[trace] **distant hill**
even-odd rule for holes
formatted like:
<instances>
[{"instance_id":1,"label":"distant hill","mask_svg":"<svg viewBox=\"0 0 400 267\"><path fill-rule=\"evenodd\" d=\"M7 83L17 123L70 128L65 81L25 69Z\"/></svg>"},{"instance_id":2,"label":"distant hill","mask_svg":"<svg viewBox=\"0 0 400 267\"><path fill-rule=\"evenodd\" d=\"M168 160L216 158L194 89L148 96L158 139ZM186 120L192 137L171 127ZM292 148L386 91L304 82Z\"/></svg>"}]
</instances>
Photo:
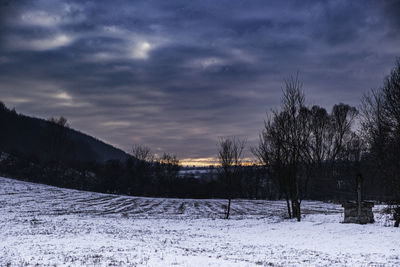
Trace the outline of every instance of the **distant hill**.
<instances>
[{"instance_id":1,"label":"distant hill","mask_svg":"<svg viewBox=\"0 0 400 267\"><path fill-rule=\"evenodd\" d=\"M0 151L28 157L33 157L44 160L53 158L55 148L60 155L61 153L64 159L79 161L102 162L109 160L119 160L124 161L130 156L123 151L101 141L93 137L70 128L66 127L61 127L49 121L20 114L18 114L13 110L6 108L4 104L0 101Z\"/></svg>"}]
</instances>

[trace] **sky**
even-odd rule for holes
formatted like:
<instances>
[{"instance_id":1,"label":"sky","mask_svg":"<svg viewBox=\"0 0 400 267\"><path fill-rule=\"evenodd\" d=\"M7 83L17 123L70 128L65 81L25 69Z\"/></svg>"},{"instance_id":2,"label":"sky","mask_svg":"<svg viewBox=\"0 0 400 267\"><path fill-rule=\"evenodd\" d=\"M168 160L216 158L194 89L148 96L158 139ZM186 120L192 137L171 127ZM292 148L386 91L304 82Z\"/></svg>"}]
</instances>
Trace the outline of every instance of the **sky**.
<instances>
[{"instance_id":1,"label":"sky","mask_svg":"<svg viewBox=\"0 0 400 267\"><path fill-rule=\"evenodd\" d=\"M334 104L341 102L355 106L359 105L361 96L370 89L380 87L400 54L400 1L259 1L255 0L149 1L115 0L111 1L59 0L0 0L0 101L21 113L42 118L65 116L73 128L94 136L128 152L134 143L147 145L157 154L172 153L185 162L199 164L211 161L216 155L218 138L233 136L247 139L248 147L256 145L267 112L279 107L284 79L299 72L308 105L318 104L330 110Z\"/></svg>"}]
</instances>

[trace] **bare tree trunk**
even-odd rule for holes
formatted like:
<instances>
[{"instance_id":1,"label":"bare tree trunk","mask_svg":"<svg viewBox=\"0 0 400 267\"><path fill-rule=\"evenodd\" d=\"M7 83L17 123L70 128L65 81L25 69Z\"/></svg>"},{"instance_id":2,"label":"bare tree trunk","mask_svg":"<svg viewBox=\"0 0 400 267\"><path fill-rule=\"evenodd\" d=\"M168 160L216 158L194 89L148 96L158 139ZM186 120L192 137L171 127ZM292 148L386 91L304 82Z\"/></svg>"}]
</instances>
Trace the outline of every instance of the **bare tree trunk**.
<instances>
[{"instance_id":1,"label":"bare tree trunk","mask_svg":"<svg viewBox=\"0 0 400 267\"><path fill-rule=\"evenodd\" d=\"M293 217L291 218L297 218L297 221L301 221L300 205L298 199L294 198L292 200L292 209Z\"/></svg>"},{"instance_id":2,"label":"bare tree trunk","mask_svg":"<svg viewBox=\"0 0 400 267\"><path fill-rule=\"evenodd\" d=\"M292 218L296 217L296 213L297 215L296 211L296 207L294 201L294 200L295 199L291 198L292 213Z\"/></svg>"},{"instance_id":3,"label":"bare tree trunk","mask_svg":"<svg viewBox=\"0 0 400 267\"><path fill-rule=\"evenodd\" d=\"M357 212L358 220L360 220L361 216L361 200L362 202L361 193L361 182L360 178L356 179L358 180L357 189L357 209L358 207Z\"/></svg>"},{"instance_id":4,"label":"bare tree trunk","mask_svg":"<svg viewBox=\"0 0 400 267\"><path fill-rule=\"evenodd\" d=\"M240 178L240 168L242 164L242 155L245 145L246 140L241 140L234 137L231 139L220 139L218 146L218 159L221 165L223 172L225 176L225 181L227 184L227 192L228 204L226 212L226 219L229 219L230 212L230 208L232 196L232 187L233 179Z\"/></svg>"},{"instance_id":5,"label":"bare tree trunk","mask_svg":"<svg viewBox=\"0 0 400 267\"><path fill-rule=\"evenodd\" d=\"M299 203L298 199L295 200L296 204L296 213L297 221L299 222L301 221L301 217L300 202Z\"/></svg>"},{"instance_id":6,"label":"bare tree trunk","mask_svg":"<svg viewBox=\"0 0 400 267\"><path fill-rule=\"evenodd\" d=\"M297 221L300 221L301 219L300 207L300 203L298 199L297 187L297 183L294 179L294 181L291 181L291 196L292 212L293 218L297 218Z\"/></svg>"},{"instance_id":7,"label":"bare tree trunk","mask_svg":"<svg viewBox=\"0 0 400 267\"><path fill-rule=\"evenodd\" d=\"M229 219L230 211L231 202L232 196L231 189L232 191L231 187L232 181L231 182L231 177L229 177L228 180L228 203L226 212L226 216L225 219Z\"/></svg>"},{"instance_id":8,"label":"bare tree trunk","mask_svg":"<svg viewBox=\"0 0 400 267\"><path fill-rule=\"evenodd\" d=\"M400 206L397 207L393 210L395 211L394 216L395 222L394 227L399 227L400 223Z\"/></svg>"},{"instance_id":9,"label":"bare tree trunk","mask_svg":"<svg viewBox=\"0 0 400 267\"><path fill-rule=\"evenodd\" d=\"M295 185L294 185L296 189L295 194L295 199L296 213L296 217L298 222L302 221L301 220L301 213L299 197L299 193L297 181L295 181Z\"/></svg>"},{"instance_id":10,"label":"bare tree trunk","mask_svg":"<svg viewBox=\"0 0 400 267\"><path fill-rule=\"evenodd\" d=\"M229 219L230 211L231 202L231 198L229 196L227 210L226 211L226 215L225 219Z\"/></svg>"},{"instance_id":11,"label":"bare tree trunk","mask_svg":"<svg viewBox=\"0 0 400 267\"><path fill-rule=\"evenodd\" d=\"M289 218L290 219L292 218L292 214L290 206L289 197L287 193L285 195L287 207Z\"/></svg>"}]
</instances>

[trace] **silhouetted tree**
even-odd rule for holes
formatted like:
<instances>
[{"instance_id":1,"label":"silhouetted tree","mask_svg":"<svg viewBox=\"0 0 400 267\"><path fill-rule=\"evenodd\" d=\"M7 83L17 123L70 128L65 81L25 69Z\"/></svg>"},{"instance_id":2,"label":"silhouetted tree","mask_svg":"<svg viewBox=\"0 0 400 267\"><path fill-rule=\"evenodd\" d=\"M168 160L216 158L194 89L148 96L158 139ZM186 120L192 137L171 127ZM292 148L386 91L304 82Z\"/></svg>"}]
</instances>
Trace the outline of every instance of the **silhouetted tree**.
<instances>
[{"instance_id":1,"label":"silhouetted tree","mask_svg":"<svg viewBox=\"0 0 400 267\"><path fill-rule=\"evenodd\" d=\"M299 222L301 219L301 212L300 208L301 202L300 190L301 186L299 182L300 177L299 169L304 158L304 153L310 136L307 117L308 113L308 110L305 106L305 97L302 89L302 85L297 76L285 80L285 89L283 90L282 105L282 116L278 131L283 138L283 149L286 158L287 178L292 206L292 212Z\"/></svg>"},{"instance_id":2,"label":"silhouetted tree","mask_svg":"<svg viewBox=\"0 0 400 267\"><path fill-rule=\"evenodd\" d=\"M232 185L233 181L239 174L243 159L243 152L245 147L246 141L234 137L230 139L228 138L221 138L218 144L218 152L217 157L220 164L223 172L223 176L226 184L226 193L228 201L225 218L229 220L231 202L232 198Z\"/></svg>"},{"instance_id":3,"label":"silhouetted tree","mask_svg":"<svg viewBox=\"0 0 400 267\"><path fill-rule=\"evenodd\" d=\"M280 193L284 195L287 205L287 209L289 218L292 218L292 213L290 205L290 194L289 181L287 173L287 152L284 147L284 137L285 133L280 129L284 129L285 117L277 112L273 112L273 116L268 117L264 124L264 128L259 137L259 142L258 146L252 148L252 152L258 159L260 163L264 165L269 176L275 178L275 181L279 186Z\"/></svg>"},{"instance_id":4,"label":"silhouetted tree","mask_svg":"<svg viewBox=\"0 0 400 267\"><path fill-rule=\"evenodd\" d=\"M132 175L132 181L134 185L133 193L141 195L147 195L150 193L152 180L152 171L154 163L155 157L151 150L148 146L138 144L134 144L131 151L132 155L135 159L134 166L135 171Z\"/></svg>"},{"instance_id":5,"label":"silhouetted tree","mask_svg":"<svg viewBox=\"0 0 400 267\"><path fill-rule=\"evenodd\" d=\"M307 179L310 179L315 186L314 180L319 177L325 180L325 188L317 188L313 187L312 190L326 191L335 186L334 181L341 178L335 176L335 170L338 166L337 161L348 162L348 163L355 161L349 158L347 149L353 142L357 136L352 129L355 117L358 113L355 108L342 103L334 105L331 114L328 114L325 109L314 105L310 110L310 138L305 155L305 163ZM324 186L321 182L320 185Z\"/></svg>"},{"instance_id":6,"label":"silhouetted tree","mask_svg":"<svg viewBox=\"0 0 400 267\"><path fill-rule=\"evenodd\" d=\"M158 191L160 195L167 196L174 196L176 189L173 185L178 178L180 167L179 161L176 156L168 153L164 153L161 158L157 159L157 166L156 179L158 182L158 187L159 187Z\"/></svg>"}]
</instances>

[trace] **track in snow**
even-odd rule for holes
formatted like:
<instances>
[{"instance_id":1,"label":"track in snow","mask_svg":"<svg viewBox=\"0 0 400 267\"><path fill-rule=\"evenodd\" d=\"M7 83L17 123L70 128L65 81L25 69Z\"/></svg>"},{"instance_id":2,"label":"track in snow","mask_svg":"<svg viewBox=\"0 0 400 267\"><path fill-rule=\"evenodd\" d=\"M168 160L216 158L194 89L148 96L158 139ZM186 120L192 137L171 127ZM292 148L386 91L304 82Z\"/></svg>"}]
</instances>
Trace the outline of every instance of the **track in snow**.
<instances>
[{"instance_id":1,"label":"track in snow","mask_svg":"<svg viewBox=\"0 0 400 267\"><path fill-rule=\"evenodd\" d=\"M123 196L67 189L3 178L0 178L0 205L2 204L10 211L14 210L25 211L33 215L68 215L72 214L101 215L123 215L128 217L143 218L223 218L227 201L222 199L217 200L211 199L186 199L154 198ZM282 201L248 200L239 199L232 202L231 215L233 219L245 218L286 217L286 204ZM326 205L316 201L308 201L302 210L304 214L333 213L342 213L342 208L337 205Z\"/></svg>"}]
</instances>

